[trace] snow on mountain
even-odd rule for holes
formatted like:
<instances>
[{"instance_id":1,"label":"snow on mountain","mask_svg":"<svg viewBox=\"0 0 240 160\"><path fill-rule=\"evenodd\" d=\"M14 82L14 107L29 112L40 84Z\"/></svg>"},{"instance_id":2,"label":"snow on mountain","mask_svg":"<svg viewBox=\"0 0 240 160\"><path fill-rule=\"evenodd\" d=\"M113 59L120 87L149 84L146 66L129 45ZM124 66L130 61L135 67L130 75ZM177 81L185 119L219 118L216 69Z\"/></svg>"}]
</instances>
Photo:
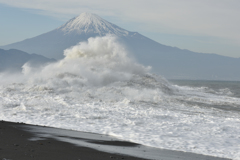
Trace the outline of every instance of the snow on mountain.
<instances>
[{"instance_id":1,"label":"snow on mountain","mask_svg":"<svg viewBox=\"0 0 240 160\"><path fill-rule=\"evenodd\" d=\"M144 36L136 32L131 32L121 28L109 22L94 14L88 13L82 13L82 14L70 20L58 28L54 30L35 37L1 47L4 49L10 49L12 48L21 50L26 52L39 54L49 58L61 59L64 57L63 52L65 49L75 45L82 41L87 41L89 37L103 36L110 34L117 36L120 42L125 45L126 49L135 57L137 61L146 66L152 66L153 71L170 79L200 79L223 80L240 80L240 73L238 69L240 66L240 59L227 57L214 54L207 54L192 52L188 50L184 50L174 47L163 45Z\"/></svg>"},{"instance_id":2,"label":"snow on mountain","mask_svg":"<svg viewBox=\"0 0 240 160\"><path fill-rule=\"evenodd\" d=\"M135 34L135 32L130 32L115 25L109 22L94 14L88 13L82 13L82 14L70 20L66 23L56 29L38 36L15 43L11 44L2 47L0 48L6 49L10 49L12 48L21 50L30 53L34 53L42 55L50 58L54 58L59 59L63 58L63 51L68 48L82 41L86 41L89 37L103 36L109 34L113 34L119 37L127 37L131 36Z\"/></svg>"},{"instance_id":3,"label":"snow on mountain","mask_svg":"<svg viewBox=\"0 0 240 160\"><path fill-rule=\"evenodd\" d=\"M103 19L95 14L89 13L83 13L80 15L70 20L66 23L59 27L57 30L63 31L66 34L76 34L81 35L82 33L89 34L98 34L99 36L103 36L107 34L114 34L120 36L126 36L130 33L128 31L121 28Z\"/></svg>"}]
</instances>

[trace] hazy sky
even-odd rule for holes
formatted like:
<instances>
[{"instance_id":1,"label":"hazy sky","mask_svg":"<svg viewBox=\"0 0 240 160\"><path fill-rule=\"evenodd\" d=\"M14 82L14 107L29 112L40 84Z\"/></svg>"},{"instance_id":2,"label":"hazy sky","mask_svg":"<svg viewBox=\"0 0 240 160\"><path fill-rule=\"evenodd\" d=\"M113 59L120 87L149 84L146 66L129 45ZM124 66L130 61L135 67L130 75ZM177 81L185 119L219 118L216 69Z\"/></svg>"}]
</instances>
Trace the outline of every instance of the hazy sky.
<instances>
[{"instance_id":1,"label":"hazy sky","mask_svg":"<svg viewBox=\"0 0 240 160\"><path fill-rule=\"evenodd\" d=\"M213 53L234 57L240 57L240 8L240 0L120 0L66 0L7 0L0 0L0 46L8 44L36 36L54 29L58 27L70 19L84 12L89 12L97 14L103 18L121 27L130 31L136 31L162 44L173 46L198 52Z\"/></svg>"}]
</instances>

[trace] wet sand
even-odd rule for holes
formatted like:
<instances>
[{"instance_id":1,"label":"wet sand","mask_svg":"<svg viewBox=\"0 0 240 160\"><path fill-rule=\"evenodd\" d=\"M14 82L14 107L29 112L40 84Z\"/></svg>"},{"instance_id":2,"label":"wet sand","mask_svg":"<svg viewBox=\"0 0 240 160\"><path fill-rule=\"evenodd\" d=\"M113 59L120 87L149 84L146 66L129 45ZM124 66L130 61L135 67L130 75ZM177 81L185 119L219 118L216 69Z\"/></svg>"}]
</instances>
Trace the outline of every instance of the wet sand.
<instances>
[{"instance_id":1,"label":"wet sand","mask_svg":"<svg viewBox=\"0 0 240 160\"><path fill-rule=\"evenodd\" d=\"M111 136L89 133L66 130L48 127L37 126L10 122L0 121L0 160L28 160L32 159L39 160L104 160L112 159L117 160L123 159L128 160L152 159L161 160L226 160L223 158L214 157L191 153L168 150L154 148L120 140Z\"/></svg>"}]
</instances>

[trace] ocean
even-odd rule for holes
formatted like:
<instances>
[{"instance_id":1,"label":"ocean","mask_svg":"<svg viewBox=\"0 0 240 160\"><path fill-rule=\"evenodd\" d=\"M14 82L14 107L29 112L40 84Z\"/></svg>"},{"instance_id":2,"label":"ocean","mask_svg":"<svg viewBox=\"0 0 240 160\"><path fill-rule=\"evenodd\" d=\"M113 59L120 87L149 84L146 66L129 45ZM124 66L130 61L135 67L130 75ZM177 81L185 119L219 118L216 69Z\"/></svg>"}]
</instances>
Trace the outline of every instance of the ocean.
<instances>
[{"instance_id":1,"label":"ocean","mask_svg":"<svg viewBox=\"0 0 240 160\"><path fill-rule=\"evenodd\" d=\"M167 149L189 152L228 158L236 160L240 160L240 82L214 81L167 80L160 75L156 75L151 72L151 67L144 66L136 62L129 54L122 45L117 42L114 37L106 36L107 37L90 38L88 42L83 42L64 51L65 58L57 62L46 65L39 68L35 68L26 63L23 67L23 72L18 74L8 73L4 73L0 74L0 119L6 121L21 122L32 124L94 133L111 135L121 139L153 147Z\"/></svg>"}]
</instances>

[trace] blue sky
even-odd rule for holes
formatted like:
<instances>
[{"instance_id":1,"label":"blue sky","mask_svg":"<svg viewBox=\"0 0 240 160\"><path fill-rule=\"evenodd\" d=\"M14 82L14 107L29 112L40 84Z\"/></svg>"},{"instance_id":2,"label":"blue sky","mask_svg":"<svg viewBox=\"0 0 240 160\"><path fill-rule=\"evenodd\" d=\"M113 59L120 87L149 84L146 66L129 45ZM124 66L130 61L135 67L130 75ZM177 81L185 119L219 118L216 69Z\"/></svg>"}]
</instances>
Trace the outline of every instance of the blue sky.
<instances>
[{"instance_id":1,"label":"blue sky","mask_svg":"<svg viewBox=\"0 0 240 160\"><path fill-rule=\"evenodd\" d=\"M0 30L0 46L30 38L52 30L58 27L70 19L84 12L89 12L97 14L103 18L121 27L130 31L136 31L162 44L204 53L214 53L227 56L236 57L240 57L240 34L239 30L240 26L240 9L240 0L180 0L147 0L123 0L119 1L105 0L94 1L92 0L34 0L36 1L24 0L13 1L5 0L0 0L0 17L1 21Z\"/></svg>"}]
</instances>

